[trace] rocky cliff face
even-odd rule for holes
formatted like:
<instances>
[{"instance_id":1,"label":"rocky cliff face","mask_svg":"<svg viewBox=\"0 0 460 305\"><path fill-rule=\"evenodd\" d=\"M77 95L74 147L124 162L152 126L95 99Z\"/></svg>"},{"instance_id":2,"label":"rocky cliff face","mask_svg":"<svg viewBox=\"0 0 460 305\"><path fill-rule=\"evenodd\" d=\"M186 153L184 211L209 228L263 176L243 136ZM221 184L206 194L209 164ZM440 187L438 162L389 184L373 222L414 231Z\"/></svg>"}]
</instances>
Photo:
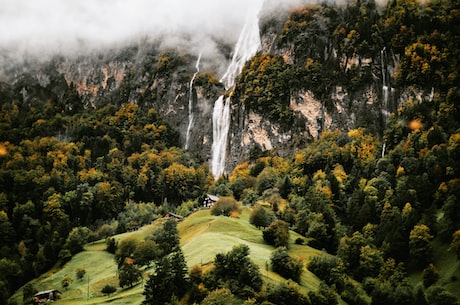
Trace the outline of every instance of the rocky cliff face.
<instances>
[{"instance_id":1,"label":"rocky cliff face","mask_svg":"<svg viewBox=\"0 0 460 305\"><path fill-rule=\"evenodd\" d=\"M192 91L192 108L194 115L194 123L190 131L190 141L189 150L205 161L210 159L212 146L212 112L215 100L223 91L223 87L208 79L195 83L193 89L188 88L195 70L196 57L187 54L182 50L161 50L154 44L146 44L128 48L69 58L58 57L46 65L27 71L13 81L15 89L22 92L25 101L31 90L46 90L54 92L57 99L63 99L68 89L77 91L81 105L87 108L98 107L107 103L136 103L147 108L153 107L180 133L180 141L185 147L185 142L189 116L188 110L189 96ZM291 91L290 108L294 111L295 117L294 124L287 129L252 111L248 111L241 106L232 108L230 133L228 138L227 169L229 171L242 160L246 159L255 151L272 151L281 155L287 155L307 144L309 140L319 137L323 130L335 129L346 130L362 126L376 132L382 131L385 118L382 88L379 77L375 75L364 88L351 92L340 86L334 86L327 104L317 98L309 91ZM281 23L275 21L262 26L262 52L282 55L286 62L292 61L291 48L278 49L274 42ZM392 109L398 102L393 98ZM381 69L376 66L370 63L372 69ZM214 77L218 79L216 72Z\"/></svg>"}]
</instances>

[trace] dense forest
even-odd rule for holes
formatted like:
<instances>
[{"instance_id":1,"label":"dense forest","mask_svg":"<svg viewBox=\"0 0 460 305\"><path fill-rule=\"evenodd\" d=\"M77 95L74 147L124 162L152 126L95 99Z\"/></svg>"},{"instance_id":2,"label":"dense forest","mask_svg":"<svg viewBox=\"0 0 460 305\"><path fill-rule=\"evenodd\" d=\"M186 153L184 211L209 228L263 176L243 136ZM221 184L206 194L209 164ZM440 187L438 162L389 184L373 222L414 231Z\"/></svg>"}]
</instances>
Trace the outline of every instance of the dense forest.
<instances>
[{"instance_id":1,"label":"dense forest","mask_svg":"<svg viewBox=\"0 0 460 305\"><path fill-rule=\"evenodd\" d=\"M178 304L178 298L188 290L190 304L262 304L337 304L339 297L349 304L459 304L454 294L438 282L439 272L434 262L434 244L443 245L460 259L460 2L444 0L421 1L393 0L379 8L373 0L358 1L342 6L326 4L306 6L291 11L284 21L274 17L262 19L261 32L276 28L276 48L290 50L290 61L275 53L259 53L246 63L234 89L232 100L289 128L294 116L289 107L289 96L295 90L309 90L327 107L331 107L329 97L333 86L342 85L351 92L389 75L386 86L394 88L394 97L408 88L421 92L420 97L402 100L381 123L361 112L362 129L325 131L303 149L286 158L269 151L255 153L231 173L215 181L203 161L179 148L179 134L147 103L127 103L123 90L133 90L128 83L116 94L96 108L84 107L73 84L67 84L59 75L52 78L64 91L59 93L28 82L26 75L12 83L0 83L0 304L7 304L7 296L57 263L64 264L87 242L107 238L108 249L115 254L121 274L134 274L134 279L119 283L127 286L136 281L135 265L156 260L157 271L145 285L146 304ZM252 265L247 247L237 246L229 253L217 255L212 270L187 270L179 245L176 228L171 222L154 237L150 249L154 256L142 261L140 248L134 261L135 246L115 243L110 236L146 225L167 211L188 216L207 193L222 197L218 211L228 215L241 204L254 205L264 201L269 207L255 209L250 221L263 229L264 240L279 248L272 258L272 268L284 277L295 280L302 268L283 251L285 230L291 228L305 237L309 245L333 255L313 259L307 267L324 282L319 291L301 295L287 285L264 288L259 270ZM150 67L156 75L167 76L174 67L173 56L158 54L151 57ZM414 287L408 283L407 273L415 270L423 272L423 286ZM215 85L215 77L206 72L197 75L201 86ZM389 57L397 64L394 71L384 71L383 64ZM155 297L157 291L163 291L161 299ZM28 85L27 98L21 89Z\"/></svg>"}]
</instances>

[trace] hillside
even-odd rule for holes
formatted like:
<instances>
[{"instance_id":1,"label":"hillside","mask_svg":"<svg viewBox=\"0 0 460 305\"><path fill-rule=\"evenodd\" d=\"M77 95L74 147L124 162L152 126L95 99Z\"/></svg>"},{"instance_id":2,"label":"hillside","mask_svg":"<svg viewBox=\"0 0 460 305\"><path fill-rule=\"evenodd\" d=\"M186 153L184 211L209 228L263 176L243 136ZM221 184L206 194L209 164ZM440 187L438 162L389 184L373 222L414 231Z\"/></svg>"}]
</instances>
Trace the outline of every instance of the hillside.
<instances>
[{"instance_id":1,"label":"hillside","mask_svg":"<svg viewBox=\"0 0 460 305\"><path fill-rule=\"evenodd\" d=\"M61 276L74 274L78 264L92 256L107 255L96 241L107 239L117 260L116 272L123 274L127 270L136 281L139 269L154 261L164 269L145 277L152 305L172 302L186 283L184 270L202 262L206 266L192 278L189 303L208 303L211 298L224 298L228 304L255 297L258 305L268 302L284 305L289 297L298 297L296 304L325 303L336 305L337 300L362 305L411 304L458 305L460 245L460 13L459 0L393 0L383 3L370 0L300 5L287 11L268 1L249 1L241 6L248 13L238 35L228 40L211 35L212 53L187 47L195 34L163 36L71 55L59 54L36 62L32 59L1 69L0 92L0 305L8 305L8 298L24 284L48 272L58 264L74 267L71 271L53 270ZM269 285L270 289L261 291L261 277L254 265L264 272L269 249L260 238L261 232L247 225L248 213L237 219L194 214L179 227L184 253L179 248L177 228L172 226L151 236L150 242L138 243L150 230L137 230L170 213L188 216L201 207L210 194L220 198L216 203L227 207L265 205L258 216L262 227L267 227L266 241L281 245L288 229L310 247L292 245L290 253L307 259L314 247L330 254L313 258L309 267L315 278L305 271L301 287L320 288L303 299L290 285ZM76 298L83 298L85 283L74 281ZM131 235L134 239L119 248L113 236L125 241L119 234ZM216 252L212 249L227 250L214 265L209 264ZM289 272L295 276L299 264L288 259ZM239 256L241 269L234 270L233 256ZM97 291L100 280L96 275L93 281ZM249 249L256 263L247 261ZM157 287L166 282L175 289ZM271 282L277 283L277 277L268 273ZM166 38L181 42L167 45ZM160 288L159 300L152 298ZM128 294L139 287L122 291Z\"/></svg>"},{"instance_id":2,"label":"hillside","mask_svg":"<svg viewBox=\"0 0 460 305\"><path fill-rule=\"evenodd\" d=\"M110 296L103 296L100 290L107 284L118 285L117 268L113 255L105 251L106 247L104 240L86 244L83 251L74 256L71 260L62 267L56 266L51 270L30 282L38 290L58 289L63 292L62 298L55 304L78 304L82 305L97 304L141 304L144 299L143 293L143 281L132 288L118 288L116 292ZM250 258L259 266L265 282L276 283L286 280L276 273L266 270L266 265L274 248L263 241L262 232L249 224L248 219L251 210L245 207L240 218L232 218L220 216L211 216L209 210L201 210L191 215L179 224L178 228L180 233L181 247L183 251L189 268L197 264L205 266L212 263L216 254L228 252L234 246L241 243L246 244L250 247ZM289 253L293 256L303 258L306 264L311 257L321 255L321 251L307 246L294 244L294 240L300 236L294 232L291 232ZM160 219L151 224L144 226L137 231L115 235L114 239L121 240L129 236L141 241L155 228L161 225L164 221ZM317 290L319 285L319 279L305 268L302 276L300 289L305 293L311 290ZM76 270L82 266L86 271L85 277L80 281L76 279ZM9 301L15 300L18 304L22 304L22 291L18 290ZM66 276L73 278L72 282L67 289L62 288L61 281ZM144 273L144 280L152 270L147 268Z\"/></svg>"}]
</instances>

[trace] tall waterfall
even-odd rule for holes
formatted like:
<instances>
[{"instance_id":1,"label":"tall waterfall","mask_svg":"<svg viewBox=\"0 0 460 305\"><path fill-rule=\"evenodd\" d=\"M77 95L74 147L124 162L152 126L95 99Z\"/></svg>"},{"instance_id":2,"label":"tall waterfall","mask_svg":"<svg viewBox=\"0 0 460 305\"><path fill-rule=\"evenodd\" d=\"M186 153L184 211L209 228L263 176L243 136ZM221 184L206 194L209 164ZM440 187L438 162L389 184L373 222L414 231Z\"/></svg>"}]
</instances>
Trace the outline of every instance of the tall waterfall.
<instances>
[{"instance_id":1,"label":"tall waterfall","mask_svg":"<svg viewBox=\"0 0 460 305\"><path fill-rule=\"evenodd\" d=\"M197 75L200 71L199 66L201 58L201 52L199 55L195 66L196 70L191 79L189 86L189 93L188 114L188 125L186 133L186 138L185 149L189 149L190 136L191 128L193 124L194 115L193 114L193 84L195 79Z\"/></svg>"},{"instance_id":2,"label":"tall waterfall","mask_svg":"<svg viewBox=\"0 0 460 305\"><path fill-rule=\"evenodd\" d=\"M232 59L225 73L220 81L224 84L226 90L231 89L234 85L236 76L241 73L243 67L246 61L256 54L261 45L258 22L259 22L258 16L263 0L250 1L248 5L254 5L249 9L246 22L239 36L233 55ZM227 145L227 141L230 124L230 109L231 101L229 97L224 100L224 96L220 96L215 103L213 113L213 140L212 149L211 172L216 179L223 174L225 170L225 165Z\"/></svg>"},{"instance_id":3,"label":"tall waterfall","mask_svg":"<svg viewBox=\"0 0 460 305\"><path fill-rule=\"evenodd\" d=\"M386 48L384 47L381 51L381 63L382 83L382 91L383 95L382 110L385 120L387 119L390 113L389 108L389 89L387 79L387 67L385 61L386 52Z\"/></svg>"}]
</instances>

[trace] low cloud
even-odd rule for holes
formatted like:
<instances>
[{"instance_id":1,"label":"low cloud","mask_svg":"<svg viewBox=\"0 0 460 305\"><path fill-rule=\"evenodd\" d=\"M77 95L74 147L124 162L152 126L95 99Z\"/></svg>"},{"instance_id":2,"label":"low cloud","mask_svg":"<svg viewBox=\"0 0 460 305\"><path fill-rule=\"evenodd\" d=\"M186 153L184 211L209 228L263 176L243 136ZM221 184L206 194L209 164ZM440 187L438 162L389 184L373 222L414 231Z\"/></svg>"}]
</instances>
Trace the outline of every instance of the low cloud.
<instances>
[{"instance_id":1,"label":"low cloud","mask_svg":"<svg viewBox=\"0 0 460 305\"><path fill-rule=\"evenodd\" d=\"M220 62L224 60L215 41L223 42L233 45L236 41L248 15L252 14L260 8L264 0L116 0L0 0L0 70L6 71L17 63L22 62L32 63L48 60L52 55L59 54L68 55L85 53L104 48L114 48L153 39L168 47L179 47L194 55L202 53L204 60L213 56ZM284 8L300 4L303 0L265 0L264 7L276 5Z\"/></svg>"},{"instance_id":2,"label":"low cloud","mask_svg":"<svg viewBox=\"0 0 460 305\"><path fill-rule=\"evenodd\" d=\"M121 44L143 37L156 37L160 35L171 41L177 40L181 35L223 38L234 41L245 20L248 9L252 7L251 3L262 0L192 0L129 0L42 0L38 1L24 0L0 0L0 51L18 54L29 54L34 55L77 51L101 47L108 47Z\"/></svg>"}]
</instances>

